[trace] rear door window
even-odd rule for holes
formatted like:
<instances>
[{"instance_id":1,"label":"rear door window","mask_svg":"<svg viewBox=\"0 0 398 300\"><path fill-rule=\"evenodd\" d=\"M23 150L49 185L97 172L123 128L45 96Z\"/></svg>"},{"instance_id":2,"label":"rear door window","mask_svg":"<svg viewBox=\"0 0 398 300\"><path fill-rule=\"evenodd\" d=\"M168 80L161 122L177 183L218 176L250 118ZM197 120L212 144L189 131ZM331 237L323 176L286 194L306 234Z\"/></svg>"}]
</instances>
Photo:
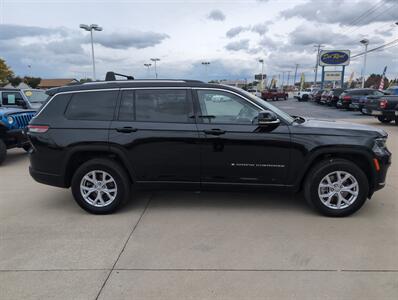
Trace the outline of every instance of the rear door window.
<instances>
[{"instance_id":1,"label":"rear door window","mask_svg":"<svg viewBox=\"0 0 398 300\"><path fill-rule=\"evenodd\" d=\"M92 92L81 92L73 94L66 111L65 115L68 119L77 120L88 120L109 121L113 119L114 111L118 93L118 91L94 91Z\"/></svg>"},{"instance_id":2,"label":"rear door window","mask_svg":"<svg viewBox=\"0 0 398 300\"><path fill-rule=\"evenodd\" d=\"M184 123L190 123L194 122L193 115L193 105L192 100L187 90L181 89L148 90L127 90L122 92L122 96L119 113L119 121L126 121L157 122Z\"/></svg>"}]
</instances>

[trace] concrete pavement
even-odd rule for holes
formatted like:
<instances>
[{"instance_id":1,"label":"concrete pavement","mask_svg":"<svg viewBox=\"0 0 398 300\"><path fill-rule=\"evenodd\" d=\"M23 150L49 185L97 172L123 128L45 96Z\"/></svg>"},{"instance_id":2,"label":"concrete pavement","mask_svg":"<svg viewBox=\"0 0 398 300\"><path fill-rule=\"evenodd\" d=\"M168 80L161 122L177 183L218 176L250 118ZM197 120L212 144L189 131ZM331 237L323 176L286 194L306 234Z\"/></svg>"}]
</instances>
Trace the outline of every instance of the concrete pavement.
<instances>
[{"instance_id":1,"label":"concrete pavement","mask_svg":"<svg viewBox=\"0 0 398 300\"><path fill-rule=\"evenodd\" d=\"M357 214L347 218L337 219L319 216L310 209L300 195L270 193L186 192L145 192L136 194L134 200L116 214L107 216L88 215L74 203L70 191L44 186L33 181L28 174L28 158L23 151L13 149L4 165L0 169L0 299L264 299L398 299L398 207L397 203L398 181L398 164L394 159L389 174L386 188L376 193ZM389 147L393 153L398 153L398 126L382 125L372 118L356 118L352 121L384 127L390 134Z\"/></svg>"}]
</instances>

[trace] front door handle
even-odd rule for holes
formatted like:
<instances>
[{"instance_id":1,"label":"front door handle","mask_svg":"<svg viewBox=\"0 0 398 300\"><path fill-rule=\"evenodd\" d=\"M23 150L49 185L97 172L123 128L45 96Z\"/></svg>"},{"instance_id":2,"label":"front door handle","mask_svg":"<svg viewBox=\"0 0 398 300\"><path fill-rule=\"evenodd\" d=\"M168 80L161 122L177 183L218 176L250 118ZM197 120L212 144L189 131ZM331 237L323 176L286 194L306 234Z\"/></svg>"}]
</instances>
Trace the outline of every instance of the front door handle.
<instances>
[{"instance_id":1,"label":"front door handle","mask_svg":"<svg viewBox=\"0 0 398 300\"><path fill-rule=\"evenodd\" d=\"M119 127L121 128L116 128L117 133L118 132L125 133L129 133L136 132L137 130L136 128L130 127Z\"/></svg>"},{"instance_id":2,"label":"front door handle","mask_svg":"<svg viewBox=\"0 0 398 300\"><path fill-rule=\"evenodd\" d=\"M225 130L217 129L213 129L209 130L204 130L202 131L206 134L213 135L220 135L225 134L226 131Z\"/></svg>"}]
</instances>

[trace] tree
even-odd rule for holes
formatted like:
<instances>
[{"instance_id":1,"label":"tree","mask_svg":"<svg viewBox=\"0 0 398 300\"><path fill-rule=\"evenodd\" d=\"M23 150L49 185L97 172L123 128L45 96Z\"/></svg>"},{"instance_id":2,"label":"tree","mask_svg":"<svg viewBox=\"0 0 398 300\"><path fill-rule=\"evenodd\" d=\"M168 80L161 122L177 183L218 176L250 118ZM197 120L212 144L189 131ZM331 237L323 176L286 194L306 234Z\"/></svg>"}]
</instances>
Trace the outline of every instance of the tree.
<instances>
[{"instance_id":1,"label":"tree","mask_svg":"<svg viewBox=\"0 0 398 300\"><path fill-rule=\"evenodd\" d=\"M11 83L12 86L17 87L23 80L18 76L16 77L8 77L7 79L9 83Z\"/></svg>"},{"instance_id":2,"label":"tree","mask_svg":"<svg viewBox=\"0 0 398 300\"><path fill-rule=\"evenodd\" d=\"M94 81L90 78L83 78L78 81L81 83L91 82Z\"/></svg>"},{"instance_id":3,"label":"tree","mask_svg":"<svg viewBox=\"0 0 398 300\"><path fill-rule=\"evenodd\" d=\"M4 60L0 58L0 82L3 83L7 82L7 79L14 76L14 74L13 72L6 63L5 60Z\"/></svg>"},{"instance_id":4,"label":"tree","mask_svg":"<svg viewBox=\"0 0 398 300\"><path fill-rule=\"evenodd\" d=\"M365 83L365 87L368 88L370 87L378 89L382 76L383 75L377 74L372 74L366 79ZM385 77L384 78L384 89L386 89L387 88L389 84L389 80Z\"/></svg>"},{"instance_id":5,"label":"tree","mask_svg":"<svg viewBox=\"0 0 398 300\"><path fill-rule=\"evenodd\" d=\"M39 77L35 77L25 76L24 78L24 82L29 85L29 86L33 88L37 88L41 81L41 78Z\"/></svg>"}]
</instances>

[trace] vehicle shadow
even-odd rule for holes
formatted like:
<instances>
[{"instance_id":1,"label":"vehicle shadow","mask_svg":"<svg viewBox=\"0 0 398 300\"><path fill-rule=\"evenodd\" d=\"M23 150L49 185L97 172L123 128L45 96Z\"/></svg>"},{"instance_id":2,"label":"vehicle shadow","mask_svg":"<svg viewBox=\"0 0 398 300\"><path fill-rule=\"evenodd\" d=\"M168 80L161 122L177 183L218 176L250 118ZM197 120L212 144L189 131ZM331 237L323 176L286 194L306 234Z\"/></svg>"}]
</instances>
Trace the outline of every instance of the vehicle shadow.
<instances>
[{"instance_id":1,"label":"vehicle shadow","mask_svg":"<svg viewBox=\"0 0 398 300\"><path fill-rule=\"evenodd\" d=\"M207 191L198 192L180 191L156 191L152 193L149 208L158 210L181 209L203 209L244 210L273 211L290 211L299 212L306 215L317 214L307 204L301 193L295 194L292 193L248 191L250 192L229 192ZM139 201L140 194L133 194L130 202L121 210L129 210L134 206L134 202Z\"/></svg>"},{"instance_id":2,"label":"vehicle shadow","mask_svg":"<svg viewBox=\"0 0 398 300\"><path fill-rule=\"evenodd\" d=\"M24 150L20 149L16 150L8 151L7 156L5 160L2 164L0 168L6 166L12 165L28 159L28 155Z\"/></svg>"}]
</instances>

